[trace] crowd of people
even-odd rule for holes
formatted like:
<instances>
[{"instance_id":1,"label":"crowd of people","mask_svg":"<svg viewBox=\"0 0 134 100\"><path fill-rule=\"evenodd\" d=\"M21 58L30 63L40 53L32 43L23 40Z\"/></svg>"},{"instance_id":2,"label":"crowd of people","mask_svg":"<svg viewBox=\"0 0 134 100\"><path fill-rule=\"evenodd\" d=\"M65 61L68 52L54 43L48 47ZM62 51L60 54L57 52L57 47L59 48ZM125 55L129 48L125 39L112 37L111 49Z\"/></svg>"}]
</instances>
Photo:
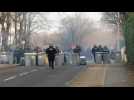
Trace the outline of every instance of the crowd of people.
<instances>
[{"instance_id":1,"label":"crowd of people","mask_svg":"<svg viewBox=\"0 0 134 100\"><path fill-rule=\"evenodd\" d=\"M46 54L48 55L48 59L49 65L53 70L54 68L54 63L56 54L59 54L60 52L59 48L57 47L52 46L54 45L49 45L49 48L46 49ZM107 46L102 47L101 45L96 46L95 44L92 49L87 51L88 55L89 53L90 58L94 60L95 64L96 62L96 53L98 52L100 53L106 53L104 54L108 53L109 55L110 52ZM79 57L80 57L83 51L81 47L79 46L75 46L77 47L73 49L73 53L77 53ZM66 62L67 58L66 60L66 55L64 55L64 60L65 64ZM102 54L101 58L103 58L100 60L104 61L104 59L103 54Z\"/></svg>"},{"instance_id":2,"label":"crowd of people","mask_svg":"<svg viewBox=\"0 0 134 100\"><path fill-rule=\"evenodd\" d=\"M101 59L104 63L104 58L103 53L110 53L110 52L107 46L102 47L101 45L98 46L94 45L94 47L92 49L92 53L94 60L95 64L96 62L96 53L98 52L102 54L101 57L103 59Z\"/></svg>"},{"instance_id":3,"label":"crowd of people","mask_svg":"<svg viewBox=\"0 0 134 100\"><path fill-rule=\"evenodd\" d=\"M109 48L107 46L97 45L99 46L95 45L91 48L88 48L87 51L83 51L85 50L79 46L75 46L77 47L73 49L71 53L70 51L71 54L73 52L74 54L78 54L79 58L84 54L87 58L89 57L88 61L89 60L95 61L93 62L96 63L96 57L97 53L100 53L101 55L101 60L104 61L104 58L103 53L107 54L105 53L109 54L110 52ZM50 67L53 69L54 69L55 62L56 58L57 60L56 55L58 55L62 52L61 51L58 46L54 46L53 44L50 44L49 47L43 50L42 50L38 47L34 49L33 48L33 52L39 53L40 52L45 52L47 55L49 66ZM24 52L24 50L20 50L23 51L19 53L21 54L14 54L16 55L20 55L24 57L25 50ZM64 58L64 63L68 62L67 61L66 54L64 51L63 55L64 53L64 57L63 60ZM38 55L36 55L36 65L38 65ZM19 63L20 57L21 56L16 56L18 60L17 63ZM77 56L76 58L78 58Z\"/></svg>"}]
</instances>

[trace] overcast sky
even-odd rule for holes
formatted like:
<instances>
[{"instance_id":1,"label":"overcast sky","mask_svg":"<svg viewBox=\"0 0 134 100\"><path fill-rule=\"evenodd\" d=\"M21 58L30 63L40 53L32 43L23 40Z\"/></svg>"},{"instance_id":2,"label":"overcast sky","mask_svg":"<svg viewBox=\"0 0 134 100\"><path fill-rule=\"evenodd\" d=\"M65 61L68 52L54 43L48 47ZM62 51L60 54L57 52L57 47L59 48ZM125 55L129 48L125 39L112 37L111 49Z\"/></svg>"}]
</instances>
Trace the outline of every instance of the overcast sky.
<instances>
[{"instance_id":1,"label":"overcast sky","mask_svg":"<svg viewBox=\"0 0 134 100\"><path fill-rule=\"evenodd\" d=\"M52 23L52 28L51 26L50 30L46 31L52 33L56 31L57 31L58 28L60 24L59 24L61 19L67 16L71 16L75 13L73 12L51 12L47 15L48 21L49 19ZM80 15L81 13L83 17L87 17L91 19L93 21L99 23L97 22L101 19L102 15L102 12L80 12ZM42 31L44 31L43 29Z\"/></svg>"},{"instance_id":2,"label":"overcast sky","mask_svg":"<svg viewBox=\"0 0 134 100\"><path fill-rule=\"evenodd\" d=\"M85 37L83 40L83 41L85 44L85 46L89 44L87 43L94 44L92 45L96 44L100 45L98 44L106 45L110 47L114 47L115 45L115 34L111 33L113 32L113 30L112 26L109 26L100 20L102 16L102 14L103 12L78 12L78 13L82 14L82 16L90 19L90 20L94 22L94 26L98 28L92 33L94 34L89 34L91 35ZM60 20L65 17L67 16L71 16L75 13L73 12L49 12L49 14L47 14L47 19L50 20L52 27L51 26L50 30L46 31L45 29L43 30L44 29L40 30L39 34L40 33L48 33L50 35L52 33L58 32L58 28L60 25ZM44 14L46 13L40 12L43 13L43 14L46 18L46 14ZM38 21L38 18L37 19Z\"/></svg>"}]
</instances>

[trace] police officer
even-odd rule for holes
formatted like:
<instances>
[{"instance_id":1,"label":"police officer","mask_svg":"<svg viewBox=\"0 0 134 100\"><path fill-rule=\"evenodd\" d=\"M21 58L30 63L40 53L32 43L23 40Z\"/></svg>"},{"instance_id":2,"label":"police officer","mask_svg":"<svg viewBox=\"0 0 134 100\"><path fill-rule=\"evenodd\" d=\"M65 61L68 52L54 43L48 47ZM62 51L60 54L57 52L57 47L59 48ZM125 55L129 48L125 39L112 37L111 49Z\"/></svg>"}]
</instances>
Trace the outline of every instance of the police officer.
<instances>
[{"instance_id":1,"label":"police officer","mask_svg":"<svg viewBox=\"0 0 134 100\"><path fill-rule=\"evenodd\" d=\"M60 52L59 48L58 47L57 45L55 48L57 52L58 55Z\"/></svg>"},{"instance_id":2,"label":"police officer","mask_svg":"<svg viewBox=\"0 0 134 100\"><path fill-rule=\"evenodd\" d=\"M38 63L38 58L39 48L38 45L35 49L36 53L36 66L40 65Z\"/></svg>"},{"instance_id":3,"label":"police officer","mask_svg":"<svg viewBox=\"0 0 134 100\"><path fill-rule=\"evenodd\" d=\"M103 52L104 50L104 52L109 54L110 51L109 50L107 46L104 46Z\"/></svg>"},{"instance_id":4,"label":"police officer","mask_svg":"<svg viewBox=\"0 0 134 100\"><path fill-rule=\"evenodd\" d=\"M94 47L92 48L92 52L94 59L95 64L96 62L96 55L97 49L98 49L96 45L94 45Z\"/></svg>"},{"instance_id":5,"label":"police officer","mask_svg":"<svg viewBox=\"0 0 134 100\"><path fill-rule=\"evenodd\" d=\"M57 50L53 47L54 46L50 44L49 46L50 47L46 49L46 53L48 57L49 64L49 68L50 66L53 70L54 68L54 66L55 56L57 52Z\"/></svg>"},{"instance_id":6,"label":"police officer","mask_svg":"<svg viewBox=\"0 0 134 100\"><path fill-rule=\"evenodd\" d=\"M104 52L103 57L103 62L105 63L109 63L110 62L109 59L109 54L110 52L107 46L104 46L103 51Z\"/></svg>"},{"instance_id":7,"label":"police officer","mask_svg":"<svg viewBox=\"0 0 134 100\"><path fill-rule=\"evenodd\" d=\"M98 52L101 52L101 62L105 63L104 62L104 57L103 52L104 54L104 47L103 49L101 45L99 45L98 48Z\"/></svg>"}]
</instances>

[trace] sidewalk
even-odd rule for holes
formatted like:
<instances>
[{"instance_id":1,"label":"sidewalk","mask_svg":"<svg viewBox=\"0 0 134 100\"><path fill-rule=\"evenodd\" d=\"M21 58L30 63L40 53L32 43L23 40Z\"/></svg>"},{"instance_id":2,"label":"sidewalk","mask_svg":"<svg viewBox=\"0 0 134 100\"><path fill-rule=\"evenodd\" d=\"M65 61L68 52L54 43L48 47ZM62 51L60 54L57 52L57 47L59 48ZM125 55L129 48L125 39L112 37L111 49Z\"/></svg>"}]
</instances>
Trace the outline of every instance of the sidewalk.
<instances>
[{"instance_id":1,"label":"sidewalk","mask_svg":"<svg viewBox=\"0 0 134 100\"><path fill-rule=\"evenodd\" d=\"M134 65L130 65L116 64L96 64L92 65L89 65L87 69L86 67L86 70L82 71L73 78L72 80L68 82L68 86L73 87L133 87L134 85Z\"/></svg>"},{"instance_id":2,"label":"sidewalk","mask_svg":"<svg viewBox=\"0 0 134 100\"><path fill-rule=\"evenodd\" d=\"M0 64L0 69L11 68L13 68L19 65L17 64Z\"/></svg>"},{"instance_id":3,"label":"sidewalk","mask_svg":"<svg viewBox=\"0 0 134 100\"><path fill-rule=\"evenodd\" d=\"M101 68L103 67L100 66L106 66L104 65L92 65L92 66L91 68L91 64L87 69L81 72L74 78L69 82L70 85L68 86L75 87L98 87L99 86L100 87L104 85L104 81L105 77L106 67ZM99 67L94 67L94 66L98 66Z\"/></svg>"}]
</instances>

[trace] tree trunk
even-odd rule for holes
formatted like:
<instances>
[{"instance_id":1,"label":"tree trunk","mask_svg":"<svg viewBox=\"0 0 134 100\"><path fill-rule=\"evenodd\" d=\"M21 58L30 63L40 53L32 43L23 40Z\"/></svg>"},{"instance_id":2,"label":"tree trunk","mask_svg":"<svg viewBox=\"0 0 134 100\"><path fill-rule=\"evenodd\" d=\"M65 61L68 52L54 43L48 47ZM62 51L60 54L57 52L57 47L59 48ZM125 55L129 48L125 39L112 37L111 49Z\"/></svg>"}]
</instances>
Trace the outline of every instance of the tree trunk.
<instances>
[{"instance_id":1,"label":"tree trunk","mask_svg":"<svg viewBox=\"0 0 134 100\"><path fill-rule=\"evenodd\" d=\"M2 12L1 20L2 30L1 28L2 38L2 48L0 49L4 50L5 48L6 43L4 42L6 42L5 37L6 37L5 34L6 36L5 31L5 25L4 27L5 19L6 17L5 12Z\"/></svg>"}]
</instances>

